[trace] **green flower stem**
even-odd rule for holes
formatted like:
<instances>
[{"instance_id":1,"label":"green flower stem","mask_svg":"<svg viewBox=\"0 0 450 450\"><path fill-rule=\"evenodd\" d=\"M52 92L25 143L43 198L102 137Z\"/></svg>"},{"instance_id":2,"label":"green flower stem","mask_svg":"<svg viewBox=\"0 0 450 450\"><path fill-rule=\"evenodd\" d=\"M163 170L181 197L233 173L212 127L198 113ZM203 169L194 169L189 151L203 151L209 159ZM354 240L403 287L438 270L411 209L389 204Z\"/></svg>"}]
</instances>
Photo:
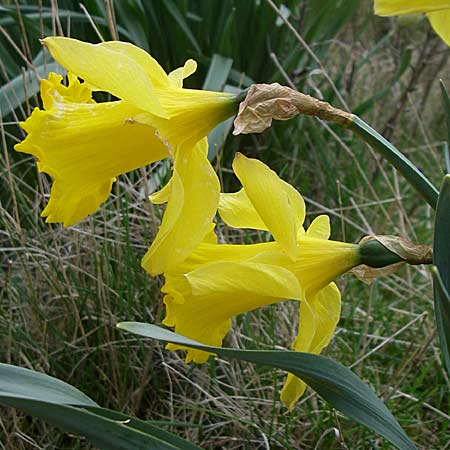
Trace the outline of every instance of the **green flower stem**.
<instances>
[{"instance_id":1,"label":"green flower stem","mask_svg":"<svg viewBox=\"0 0 450 450\"><path fill-rule=\"evenodd\" d=\"M375 150L379 154L391 163L428 203L435 210L439 192L427 177L402 153L394 146L365 122L356 115L352 115L352 120L346 127L359 136Z\"/></svg>"}]
</instances>

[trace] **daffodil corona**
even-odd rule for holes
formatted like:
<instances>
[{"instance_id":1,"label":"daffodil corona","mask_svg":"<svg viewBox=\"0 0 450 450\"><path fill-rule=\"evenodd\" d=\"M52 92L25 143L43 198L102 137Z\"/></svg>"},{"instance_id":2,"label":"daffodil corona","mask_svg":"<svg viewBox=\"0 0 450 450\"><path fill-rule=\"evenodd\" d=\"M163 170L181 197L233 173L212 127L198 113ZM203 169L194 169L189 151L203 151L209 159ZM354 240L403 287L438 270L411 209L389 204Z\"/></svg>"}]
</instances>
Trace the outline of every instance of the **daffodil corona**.
<instances>
[{"instance_id":1,"label":"daffodil corona","mask_svg":"<svg viewBox=\"0 0 450 450\"><path fill-rule=\"evenodd\" d=\"M450 0L375 0L374 6L375 14L382 16L388 16L421 13L426 13L427 16L433 28L440 37L450 46Z\"/></svg>"},{"instance_id":2,"label":"daffodil corona","mask_svg":"<svg viewBox=\"0 0 450 450\"><path fill-rule=\"evenodd\" d=\"M68 86L62 84L62 77L53 73L40 83L43 109L36 108L28 119L20 124L29 135L14 149L37 156L39 170L52 176L53 184L49 201L42 214L50 222L61 222L66 226L73 225L96 210L108 197L115 178L119 175L170 156L174 158L174 171L173 194L179 199L192 191L192 177L194 173L203 180L203 188L189 199L191 208L202 213L191 217L193 229L188 239L175 227L179 217L186 212L182 205L169 202L162 226L150 250L154 260L153 273L161 273L168 258L182 260L200 241L217 209L220 187L217 177L207 158L205 136L213 127L233 114L237 108L237 102L231 94L182 88L183 80L196 71L196 61L188 60L184 66L167 74L149 54L131 44L122 42L105 42L95 45L64 37L50 37L42 41L58 63L68 70ZM92 99L92 91L105 91L117 97L117 101L97 103Z\"/></svg>"},{"instance_id":3,"label":"daffodil corona","mask_svg":"<svg viewBox=\"0 0 450 450\"><path fill-rule=\"evenodd\" d=\"M300 301L300 317L297 337L292 346L295 351L319 353L331 340L340 315L340 294L333 280L339 275L360 263L359 246L329 240L330 225L328 216L318 216L306 231L302 228L305 217L305 204L299 193L260 161L237 154L232 167L244 187L239 192L231 194L221 194L219 212L224 222L233 227L267 230L275 237L273 241L248 245L218 244L213 232L206 234L202 243L180 264L165 272L165 283L163 287L166 316L164 324L171 327L178 333L209 345L220 346L231 325L231 317L268 305L290 299ZM281 395L283 402L291 408L306 389L304 382L289 373ZM187 361L205 362L209 354L199 350L187 349ZM159 203L166 199L167 193L163 191L154 199ZM168 348L176 349L183 348L169 343ZM148 271L148 264L144 258L143 265Z\"/></svg>"}]
</instances>

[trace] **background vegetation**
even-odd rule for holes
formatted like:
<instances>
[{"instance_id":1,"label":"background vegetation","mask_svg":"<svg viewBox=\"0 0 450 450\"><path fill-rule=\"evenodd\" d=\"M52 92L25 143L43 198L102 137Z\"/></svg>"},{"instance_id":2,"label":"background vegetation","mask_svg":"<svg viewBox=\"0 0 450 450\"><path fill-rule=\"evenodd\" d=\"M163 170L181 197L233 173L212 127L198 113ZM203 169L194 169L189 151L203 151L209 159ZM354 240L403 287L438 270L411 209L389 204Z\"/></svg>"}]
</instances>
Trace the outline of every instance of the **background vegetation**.
<instances>
[{"instance_id":1,"label":"background vegetation","mask_svg":"<svg viewBox=\"0 0 450 450\"><path fill-rule=\"evenodd\" d=\"M25 137L18 125L39 102L37 80L56 67L37 40L42 36L62 34L93 42L118 38L132 42L149 51L169 71L191 57L199 61L199 72L186 82L191 87L217 89L244 88L253 82L281 82L361 115L406 153L437 184L450 160L444 144L445 128L438 81L442 77L449 87L449 50L419 17L399 21L373 17L371 0L286 0L282 3L265 0L85 0L1 1L0 6L0 143L0 361L43 371L77 386L103 406L155 421L208 449L363 449L390 448L368 431L339 415L310 390L292 411L287 411L278 400L285 374L218 359L201 366L184 364L183 355L120 333L114 326L118 321L133 320L160 323L164 315L159 288L162 280L150 278L140 267L140 260L156 231L161 213L146 200L146 194L166 180L167 163L120 177L109 200L98 213L69 229L47 224L39 217L49 192L50 179L37 175L33 158L13 152L12 145ZM367 234L396 234L418 242L432 244L432 213L407 185L364 144L345 130L305 117L277 124L262 135L227 138L225 126L211 134L211 155L220 172L226 191L238 187L229 167L236 150L262 159L304 194L308 207L308 220L325 211L332 217L333 238L355 242ZM338 280L343 292L343 313L336 336L325 354L351 367L376 390L420 449L449 449L448 382L438 349L432 311L431 278L426 267L408 268L367 286L349 275ZM224 344L244 348L285 348L296 333L296 305L285 302L238 318ZM84 440L56 432L42 423L4 407L0 420L0 446L5 449L91 449ZM229 236L237 240L259 240L264 236L250 234Z\"/></svg>"}]
</instances>

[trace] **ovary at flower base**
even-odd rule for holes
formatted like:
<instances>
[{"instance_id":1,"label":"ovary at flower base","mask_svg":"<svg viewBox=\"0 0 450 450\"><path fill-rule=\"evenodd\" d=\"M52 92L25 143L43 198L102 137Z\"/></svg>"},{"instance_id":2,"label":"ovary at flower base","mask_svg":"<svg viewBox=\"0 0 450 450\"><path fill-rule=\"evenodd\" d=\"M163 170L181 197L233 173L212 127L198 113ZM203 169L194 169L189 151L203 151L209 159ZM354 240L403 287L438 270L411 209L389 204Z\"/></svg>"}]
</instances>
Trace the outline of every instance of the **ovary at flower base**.
<instances>
[{"instance_id":1,"label":"ovary at flower base","mask_svg":"<svg viewBox=\"0 0 450 450\"><path fill-rule=\"evenodd\" d=\"M450 46L450 0L374 0L374 6L375 14L382 16L389 16L420 13L426 13L427 16L435 32Z\"/></svg>"},{"instance_id":2,"label":"ovary at flower base","mask_svg":"<svg viewBox=\"0 0 450 450\"><path fill-rule=\"evenodd\" d=\"M39 170L48 173L54 180L48 204L42 214L50 222L61 222L66 226L72 225L96 211L109 195L113 181L119 175L170 156L175 159L178 188L186 189L186 167L204 177L207 187L201 197L203 217L197 216L198 236L202 235L216 211L219 197L219 182L205 155L203 139L213 127L233 114L237 108L235 98L231 94L182 88L183 80L196 70L196 61L188 60L184 66L167 74L149 54L131 44L122 42L105 42L95 45L68 38L52 37L42 41L58 63L68 70L68 87L62 84L62 77L53 73L40 83L43 109L35 108L31 116L20 124L28 134L24 141L15 146L15 150L36 156ZM115 101L97 103L91 98L94 90L103 90L119 99ZM165 244L160 240L171 240L173 236L166 224L155 239L155 246L164 251ZM168 209L176 209L166 213L173 218L180 207L169 202ZM194 247L201 241L192 236L191 241ZM193 249L182 249L181 255ZM154 271L162 271L161 263ZM193 208L200 207L192 203Z\"/></svg>"},{"instance_id":3,"label":"ovary at flower base","mask_svg":"<svg viewBox=\"0 0 450 450\"><path fill-rule=\"evenodd\" d=\"M275 237L273 241L246 245L218 244L213 233L207 234L201 244L182 263L164 272L165 283L162 289L166 310L165 325L175 328L175 332L208 345L219 346L231 326L231 319L235 316L265 306L287 300L296 300L300 302L300 320L297 337L292 346L295 351L319 353L331 340L340 315L340 294L333 280L339 275L360 263L358 246L329 240L330 226L328 217L323 215L316 218L305 232L303 225L305 214L305 204L299 193L260 161L237 154L232 167L244 187L239 192L232 194L221 194L219 212L224 222L233 227L267 230ZM287 406L292 407L305 390L305 382L289 374L280 398ZM205 362L210 354L202 351L169 344L168 349L187 349L187 361ZM158 203L165 200L167 194L164 190L157 197ZM148 270L147 262L144 258L143 267Z\"/></svg>"}]
</instances>

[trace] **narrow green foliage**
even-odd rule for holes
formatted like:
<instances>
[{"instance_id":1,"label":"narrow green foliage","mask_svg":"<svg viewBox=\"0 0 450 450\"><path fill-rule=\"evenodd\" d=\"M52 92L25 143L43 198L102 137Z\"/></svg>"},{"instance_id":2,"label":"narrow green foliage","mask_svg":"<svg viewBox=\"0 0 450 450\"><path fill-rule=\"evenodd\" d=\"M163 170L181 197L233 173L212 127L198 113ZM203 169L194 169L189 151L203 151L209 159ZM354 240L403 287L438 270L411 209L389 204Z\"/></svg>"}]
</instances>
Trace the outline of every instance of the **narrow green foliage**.
<instances>
[{"instance_id":1,"label":"narrow green foliage","mask_svg":"<svg viewBox=\"0 0 450 450\"><path fill-rule=\"evenodd\" d=\"M322 356L303 352L239 350L207 346L164 329L150 324L131 322L123 322L118 324L119 328L142 336L214 353L226 358L238 359L285 370L299 377L304 381L333 406L349 417L378 433L398 448L402 450L414 450L415 446L402 429L394 417L373 391L352 372L340 364Z\"/></svg>"},{"instance_id":2,"label":"narrow green foliage","mask_svg":"<svg viewBox=\"0 0 450 450\"><path fill-rule=\"evenodd\" d=\"M434 292L434 299L436 323L438 331L444 362L450 375L450 298L449 294L450 288L450 191L450 175L446 175L442 184L441 191L439 197L436 213L434 233L433 258L436 266L433 270Z\"/></svg>"},{"instance_id":3,"label":"narrow green foliage","mask_svg":"<svg viewBox=\"0 0 450 450\"><path fill-rule=\"evenodd\" d=\"M49 72L55 72L61 74L66 72L56 63L52 62L45 65L39 66L32 70L30 69L26 71L23 75L19 75L4 85L0 89L0 116L5 117L25 102L29 98L31 98L39 92L40 87L36 77L36 75L42 78L46 78Z\"/></svg>"},{"instance_id":4,"label":"narrow green foliage","mask_svg":"<svg viewBox=\"0 0 450 450\"><path fill-rule=\"evenodd\" d=\"M77 389L72 386L57 379L38 372L6 364L0 364L0 403L22 410L31 415L42 419L66 431L80 434L92 442L101 450L201 450L200 448L178 437L159 428L121 413L97 407L96 403Z\"/></svg>"},{"instance_id":5,"label":"narrow green foliage","mask_svg":"<svg viewBox=\"0 0 450 450\"><path fill-rule=\"evenodd\" d=\"M445 85L441 79L440 81L441 93L442 95L444 110L446 120L448 136L447 142L450 146L450 97L446 88Z\"/></svg>"},{"instance_id":6,"label":"narrow green foliage","mask_svg":"<svg viewBox=\"0 0 450 450\"><path fill-rule=\"evenodd\" d=\"M444 363L450 375L450 296L445 286L437 268L438 267L433 267L432 271L434 288L434 302L436 325L438 331L441 347Z\"/></svg>"}]
</instances>

